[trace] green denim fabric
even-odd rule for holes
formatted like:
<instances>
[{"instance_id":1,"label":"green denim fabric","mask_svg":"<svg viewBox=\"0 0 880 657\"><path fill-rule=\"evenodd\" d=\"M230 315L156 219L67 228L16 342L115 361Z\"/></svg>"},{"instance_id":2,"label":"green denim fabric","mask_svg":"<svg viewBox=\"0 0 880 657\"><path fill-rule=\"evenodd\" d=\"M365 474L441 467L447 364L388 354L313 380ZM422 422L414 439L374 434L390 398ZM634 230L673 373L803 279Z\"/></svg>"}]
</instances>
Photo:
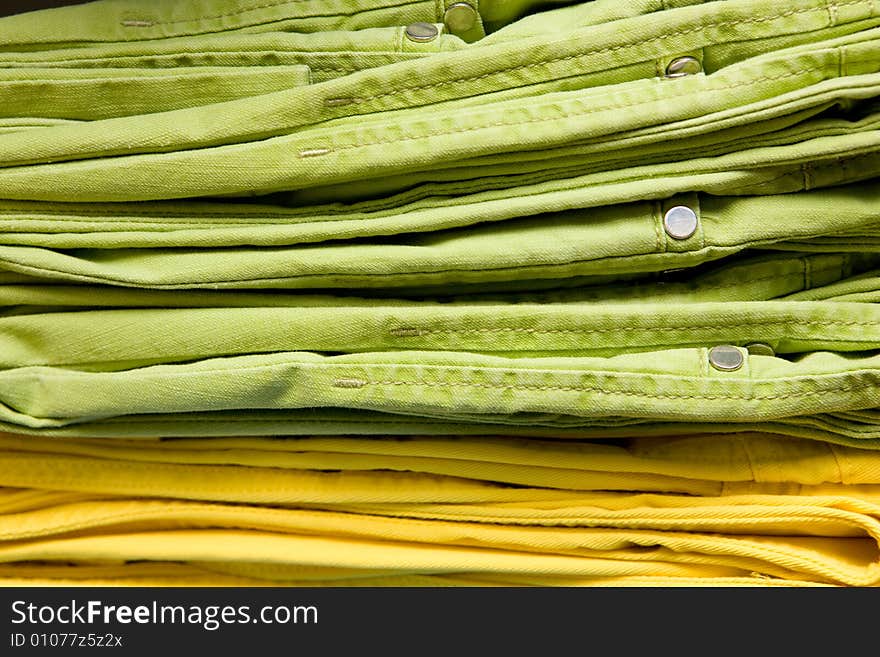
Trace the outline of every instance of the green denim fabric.
<instances>
[{"instance_id":1,"label":"green denim fabric","mask_svg":"<svg viewBox=\"0 0 880 657\"><path fill-rule=\"evenodd\" d=\"M433 0L268 0L256 3L245 0L156 0L147 5L137 0L106 0L79 7L68 7L41 12L39 21L30 15L7 18L0 27L0 42L6 50L50 49L85 43L147 41L172 37L232 32L260 33L270 31L320 32L338 30L361 30L373 27L397 26L415 22L443 23L445 9L455 1ZM481 0L496 11L489 14L496 20L510 20L530 7L554 2L526 0L511 3ZM463 33L473 38L482 34L482 22L478 12L475 26Z\"/></svg>"},{"instance_id":2,"label":"green denim fabric","mask_svg":"<svg viewBox=\"0 0 880 657\"><path fill-rule=\"evenodd\" d=\"M45 14L47 21L0 20L0 95L10 96L0 134L0 419L6 428L53 435L384 433L510 433L566 437L755 429L870 447L878 441L878 187L880 160L880 5L872 0L769 2L746 0L618 3L600 0L550 10L551 3L479 3L479 33L454 34L442 24L448 3L162 3L100 2ZM693 235L678 240L664 228L664 214L677 205L692 209L698 223ZM735 345L745 362L736 372L719 371L708 360L712 346ZM699 60L702 72L678 78L664 76L668 62L685 54ZM405 38L406 21L438 23L438 38L420 44ZM751 343L768 345L773 355L746 352Z\"/></svg>"},{"instance_id":3,"label":"green denim fabric","mask_svg":"<svg viewBox=\"0 0 880 657\"><path fill-rule=\"evenodd\" d=\"M327 356L305 352L238 356L180 365L160 365L116 372L96 372L50 367L22 367L0 372L0 419L32 428L50 427L120 415L156 412L174 413L263 408L306 408L341 407L458 420L516 419L518 415L550 414L572 419L614 416L677 421L729 422L739 417L755 422L834 411L843 412L874 408L880 388L880 356L854 356L818 351L792 362L778 357L748 355L740 372L719 372L709 366L706 347L598 357L510 358L462 352L408 350Z\"/></svg>"},{"instance_id":4,"label":"green denim fabric","mask_svg":"<svg viewBox=\"0 0 880 657\"><path fill-rule=\"evenodd\" d=\"M112 201L275 192L430 169L436 161L466 160L506 150L512 163L520 152L560 146L610 133L628 135L662 125L665 133L714 112L738 114L729 127L752 122L759 110L770 115L849 97L872 98L877 78L877 40L865 39L868 32L829 43L829 47L800 48L770 54L727 67L713 75L661 81L649 79L590 89L543 94L540 104L531 97L487 103L456 116L454 104L445 103L442 109L415 108L370 119L362 115L343 118L277 138L262 130L257 141L211 146L200 137L191 140L182 126L205 126L207 117L196 113L210 111L209 131L226 124L227 111L241 121L252 99L155 114L146 126L140 116L8 133L0 142L0 157L6 166L0 173L6 198L64 201ZM822 148L825 157L871 156L875 151L876 132L867 118L864 132L811 139L789 146L759 148L759 171L766 174L772 161L817 159L811 148L830 140L833 144ZM171 138L177 151L131 154L151 147L152 134L167 145ZM212 160L234 174L220 178L204 174ZM259 111L265 116L273 109L269 93ZM580 179L554 176L556 184L573 184ZM305 87L301 97L334 83ZM726 125L716 120L704 123L703 131ZM125 147L113 145L117 131L125 136ZM131 146L131 130L138 132L138 145ZM248 127L253 131L258 123L254 116ZM32 164L45 159L54 160L51 164ZM446 55L438 55L426 61L433 63ZM597 176L618 172L607 168ZM499 114L511 119L498 122ZM79 161L58 162L72 157Z\"/></svg>"},{"instance_id":5,"label":"green denim fabric","mask_svg":"<svg viewBox=\"0 0 880 657\"><path fill-rule=\"evenodd\" d=\"M633 274L693 266L734 255L747 249L876 252L878 246L865 240L880 224L874 202L880 190L874 181L799 194L725 197L690 194L677 195L658 203L624 204L490 222L448 230L353 241L337 241L280 248L250 247L225 248L223 240L253 242L263 229L276 240L279 233L315 225L253 223L213 224L213 235L204 227L188 229L193 219L184 218L184 229L172 231L145 221L155 217L114 218L116 232L84 232L95 226L106 231L101 209L83 208L91 216L74 219L35 211L30 219L10 212L14 219L0 224L14 228L24 224L55 231L65 227L69 232L8 234L6 246L0 246L0 268L46 279L162 289L322 288L428 286L452 290L463 284ZM685 206L697 213L699 229L688 239L675 239L664 233L663 214L675 206ZM418 221L411 213L376 218L386 226L388 221ZM436 217L441 210L425 202L423 214ZM331 228L346 220L329 218L325 225Z\"/></svg>"},{"instance_id":6,"label":"green denim fabric","mask_svg":"<svg viewBox=\"0 0 880 657\"><path fill-rule=\"evenodd\" d=\"M208 106L183 113L158 114L145 123L141 118L58 129L47 144L26 135L9 135L8 150L0 142L0 162L10 165L23 162L164 151L171 137L176 148L203 149L290 133L299 128L349 116L362 123L368 114L443 103L448 115L458 98L463 107L484 103L489 92L500 99L530 98L539 93L574 91L627 81L657 87L658 57L664 62L683 53L706 50L709 44L726 44L728 53L704 70L720 73L750 55L777 51L781 45L809 44L802 65L814 70L813 81L823 76L858 75L877 68L859 63L870 44L843 46L848 64L840 67L837 47L810 57L810 44L862 31L874 24L875 2L846 2L830 13L824 2L811 2L794 11L785 2L757 3L740 1L726 2L720 10L715 3L666 11L660 24L654 14L573 30L570 23L560 21L559 28L573 32L562 40L544 35L499 43L392 65L316 85L302 91L267 94L257 103L251 100ZM762 70L770 79L764 84L779 93L807 80L807 71L794 75L798 66L768 63ZM656 91L678 97L682 84L700 87L703 79L664 81ZM762 74L732 76L741 91ZM444 154L444 160L455 155L442 149L442 139L429 151ZM137 145L130 142L132 129L140 135ZM673 103L666 111L688 109ZM486 144L483 138L458 141ZM645 41L645 32L662 35ZM563 106L544 111L559 114ZM309 168L324 168L313 162Z\"/></svg>"}]
</instances>

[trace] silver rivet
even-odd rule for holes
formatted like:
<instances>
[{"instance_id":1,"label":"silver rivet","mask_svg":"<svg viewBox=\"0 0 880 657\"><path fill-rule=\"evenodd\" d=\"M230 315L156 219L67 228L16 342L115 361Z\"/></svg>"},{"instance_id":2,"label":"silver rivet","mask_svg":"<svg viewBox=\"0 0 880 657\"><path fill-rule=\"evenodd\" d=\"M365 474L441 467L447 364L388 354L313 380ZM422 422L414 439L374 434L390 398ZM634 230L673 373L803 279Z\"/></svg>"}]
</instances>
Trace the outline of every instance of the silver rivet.
<instances>
[{"instance_id":1,"label":"silver rivet","mask_svg":"<svg viewBox=\"0 0 880 657\"><path fill-rule=\"evenodd\" d=\"M419 22L408 25L405 30L405 34L409 40L417 42L426 42L434 40L438 36L439 32L438 28L434 25L430 23L420 22Z\"/></svg>"},{"instance_id":2,"label":"silver rivet","mask_svg":"<svg viewBox=\"0 0 880 657\"><path fill-rule=\"evenodd\" d=\"M696 232L698 225L698 221L696 213L688 207L684 206L674 206L665 213L663 221L665 231L671 237L677 240L682 240L690 238Z\"/></svg>"},{"instance_id":3,"label":"silver rivet","mask_svg":"<svg viewBox=\"0 0 880 657\"><path fill-rule=\"evenodd\" d=\"M465 2L458 2L449 6L444 15L444 23L450 30L457 33L466 32L475 26L477 21L478 15L473 6Z\"/></svg>"},{"instance_id":4,"label":"silver rivet","mask_svg":"<svg viewBox=\"0 0 880 657\"><path fill-rule=\"evenodd\" d=\"M765 343L752 343L745 346L750 355L775 356L775 351L771 346Z\"/></svg>"},{"instance_id":5,"label":"silver rivet","mask_svg":"<svg viewBox=\"0 0 880 657\"><path fill-rule=\"evenodd\" d=\"M744 363L744 358L743 354L738 348L729 345L713 346L709 352L709 362L715 369L725 371L734 371L739 369Z\"/></svg>"},{"instance_id":6,"label":"silver rivet","mask_svg":"<svg viewBox=\"0 0 880 657\"><path fill-rule=\"evenodd\" d=\"M677 78L700 73L702 70L702 66L699 60L691 56L682 56L671 61L666 68L665 75L668 78Z\"/></svg>"}]
</instances>

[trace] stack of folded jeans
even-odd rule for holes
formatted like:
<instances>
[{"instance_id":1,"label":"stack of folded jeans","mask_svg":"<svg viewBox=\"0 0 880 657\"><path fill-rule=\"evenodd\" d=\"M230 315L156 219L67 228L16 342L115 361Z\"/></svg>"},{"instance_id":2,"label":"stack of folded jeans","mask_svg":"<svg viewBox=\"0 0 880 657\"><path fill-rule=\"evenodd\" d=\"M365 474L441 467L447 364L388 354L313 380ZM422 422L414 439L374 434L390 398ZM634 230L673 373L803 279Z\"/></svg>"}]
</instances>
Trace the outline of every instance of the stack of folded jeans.
<instances>
[{"instance_id":1,"label":"stack of folded jeans","mask_svg":"<svg viewBox=\"0 0 880 657\"><path fill-rule=\"evenodd\" d=\"M880 565L880 0L356 0L103 0L0 19L0 584L279 585L879 585Z\"/></svg>"}]
</instances>

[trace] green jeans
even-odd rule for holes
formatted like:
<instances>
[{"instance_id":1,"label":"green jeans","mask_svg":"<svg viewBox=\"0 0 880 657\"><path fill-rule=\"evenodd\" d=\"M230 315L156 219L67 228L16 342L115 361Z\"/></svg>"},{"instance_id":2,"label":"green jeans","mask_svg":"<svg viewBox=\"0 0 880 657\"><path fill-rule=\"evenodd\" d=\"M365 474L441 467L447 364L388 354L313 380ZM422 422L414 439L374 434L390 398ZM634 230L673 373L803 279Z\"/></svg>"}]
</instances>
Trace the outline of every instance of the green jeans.
<instances>
[{"instance_id":1,"label":"green jeans","mask_svg":"<svg viewBox=\"0 0 880 657\"><path fill-rule=\"evenodd\" d=\"M0 420L6 429L54 435L206 435L335 433L505 433L556 438L759 430L869 447L880 446L878 173L880 169L880 4L872 0L818 1L474 2L474 15L450 2L326 2L99 3L0 21L0 98L0 219Z\"/></svg>"},{"instance_id":2,"label":"green jeans","mask_svg":"<svg viewBox=\"0 0 880 657\"><path fill-rule=\"evenodd\" d=\"M571 177L570 168L546 151L596 140L610 150L608 163L594 162L592 175L617 180L624 172L643 180L667 172L681 176L679 154L663 155L672 134L700 138L689 147L721 148L732 132L713 133L761 120L765 131L778 126L788 112L813 112L824 106L855 103L861 130L838 126L840 134L800 140L788 146L757 146L756 153L734 149L733 158L745 155L766 184L784 175L774 167L812 159L821 170L822 160L861 157L870 162L877 138L869 101L876 93L878 33L871 30L774 52L731 64L710 75L694 75L681 78L646 78L558 91L520 81L513 97L492 84L493 77L475 76L477 87L465 95L465 82L436 81L441 90L427 103L396 101L397 91L381 95L366 89L343 89L341 84L382 74L381 89L394 88L393 71L397 69L426 78L428 70L460 55L451 52L293 90L182 110L8 132L0 142L0 181L5 199L63 201L125 201L280 192L379 178L378 192L401 184L394 178L408 173L407 184L420 182L440 163L456 165L436 193L459 192L468 170L481 176L477 189L498 187L492 169L473 168L473 160L502 152L503 187L523 196L522 186L543 175L544 184L583 186L581 176ZM637 161L639 150L624 143L653 142L658 170L635 171L619 163ZM524 159L541 158L540 172L528 171L517 177L521 153ZM859 165L855 180L871 175L871 165ZM691 174L701 173L708 163L699 161ZM459 99L441 97L453 86ZM616 138L607 144L600 137L610 134ZM666 146L656 147L660 131ZM276 121L289 116L286 127ZM213 174L222 163L223 176Z\"/></svg>"}]
</instances>

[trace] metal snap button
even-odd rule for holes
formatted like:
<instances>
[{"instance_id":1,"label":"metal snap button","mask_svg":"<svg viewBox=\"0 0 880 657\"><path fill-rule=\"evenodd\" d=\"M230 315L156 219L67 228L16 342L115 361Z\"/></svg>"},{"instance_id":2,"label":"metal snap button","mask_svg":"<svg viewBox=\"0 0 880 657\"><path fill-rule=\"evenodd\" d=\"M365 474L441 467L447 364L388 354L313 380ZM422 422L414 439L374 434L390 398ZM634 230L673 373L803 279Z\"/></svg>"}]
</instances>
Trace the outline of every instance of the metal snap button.
<instances>
[{"instance_id":1,"label":"metal snap button","mask_svg":"<svg viewBox=\"0 0 880 657\"><path fill-rule=\"evenodd\" d=\"M444 23L450 30L457 33L466 32L472 28L476 24L478 17L476 9L471 5L465 2L458 2L449 6L445 12L444 17Z\"/></svg>"},{"instance_id":2,"label":"metal snap button","mask_svg":"<svg viewBox=\"0 0 880 657\"><path fill-rule=\"evenodd\" d=\"M742 352L734 346L726 345L719 345L711 348L709 352L709 362L715 369L723 371L734 371L739 369L744 364L744 357Z\"/></svg>"},{"instance_id":3,"label":"metal snap button","mask_svg":"<svg viewBox=\"0 0 880 657\"><path fill-rule=\"evenodd\" d=\"M669 236L677 240L682 240L690 238L696 232L698 225L698 219L696 213L688 207L684 206L674 206L665 213L663 220L664 229Z\"/></svg>"},{"instance_id":4,"label":"metal snap button","mask_svg":"<svg viewBox=\"0 0 880 657\"><path fill-rule=\"evenodd\" d=\"M428 42L433 40L438 36L439 32L438 28L434 24L422 22L417 22L407 26L405 30L405 34L408 39L415 42Z\"/></svg>"},{"instance_id":5,"label":"metal snap button","mask_svg":"<svg viewBox=\"0 0 880 657\"><path fill-rule=\"evenodd\" d=\"M702 69L701 61L691 56L682 56L671 61L667 66L665 73L666 78L677 78L700 73Z\"/></svg>"},{"instance_id":6,"label":"metal snap button","mask_svg":"<svg viewBox=\"0 0 880 657\"><path fill-rule=\"evenodd\" d=\"M758 342L749 344L745 347L750 355L775 356L775 351L771 346L765 343L759 343Z\"/></svg>"}]
</instances>

